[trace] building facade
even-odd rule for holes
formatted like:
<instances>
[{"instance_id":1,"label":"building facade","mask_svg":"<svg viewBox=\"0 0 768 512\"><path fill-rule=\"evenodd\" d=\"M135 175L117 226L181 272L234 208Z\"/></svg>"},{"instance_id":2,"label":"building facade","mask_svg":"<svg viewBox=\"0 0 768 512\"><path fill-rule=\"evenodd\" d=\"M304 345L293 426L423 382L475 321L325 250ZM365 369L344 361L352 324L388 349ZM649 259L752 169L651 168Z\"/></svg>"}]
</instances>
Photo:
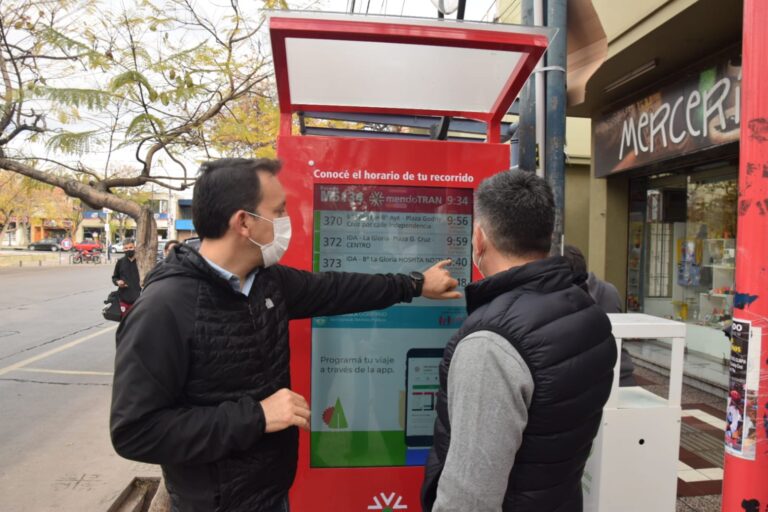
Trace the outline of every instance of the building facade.
<instances>
[{"instance_id":1,"label":"building facade","mask_svg":"<svg viewBox=\"0 0 768 512\"><path fill-rule=\"evenodd\" d=\"M626 301L626 309L682 321L688 324L687 348L718 360L728 360L731 345L721 331L730 324L734 299L741 77L741 2L729 0L642 0L618 11L612 3L594 0L592 4L604 30L607 52L603 62L584 84L580 100L571 101L568 114L588 116L592 121L592 176L590 180L589 267L618 287Z\"/></svg>"}]
</instances>

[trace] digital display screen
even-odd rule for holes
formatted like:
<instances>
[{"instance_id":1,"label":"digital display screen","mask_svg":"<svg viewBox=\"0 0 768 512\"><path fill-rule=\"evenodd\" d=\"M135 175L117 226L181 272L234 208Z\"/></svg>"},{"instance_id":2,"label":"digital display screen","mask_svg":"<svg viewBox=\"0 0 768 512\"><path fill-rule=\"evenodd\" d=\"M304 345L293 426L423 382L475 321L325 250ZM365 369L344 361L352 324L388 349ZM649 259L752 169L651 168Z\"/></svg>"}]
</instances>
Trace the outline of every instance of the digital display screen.
<instances>
[{"instance_id":1,"label":"digital display screen","mask_svg":"<svg viewBox=\"0 0 768 512\"><path fill-rule=\"evenodd\" d=\"M419 298L410 303L402 303L383 310L312 319L312 428L310 454L312 467L364 467L422 465L430 445L434 420L434 395L437 373L443 347L466 317L465 300L435 301ZM471 253L473 193L472 189L393 186L316 184L314 190L313 266L315 271L343 271L373 273L406 273L425 270L442 260L451 258L450 272L458 279L461 292L471 279Z\"/></svg>"}]
</instances>

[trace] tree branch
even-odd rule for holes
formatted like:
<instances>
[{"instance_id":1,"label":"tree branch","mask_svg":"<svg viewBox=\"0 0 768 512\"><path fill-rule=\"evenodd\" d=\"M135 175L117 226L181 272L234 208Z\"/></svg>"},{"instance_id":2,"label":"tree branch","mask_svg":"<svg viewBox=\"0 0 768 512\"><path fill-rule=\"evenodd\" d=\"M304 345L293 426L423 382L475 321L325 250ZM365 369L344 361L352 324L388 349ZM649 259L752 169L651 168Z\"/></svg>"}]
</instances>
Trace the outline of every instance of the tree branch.
<instances>
[{"instance_id":1,"label":"tree branch","mask_svg":"<svg viewBox=\"0 0 768 512\"><path fill-rule=\"evenodd\" d=\"M111 178L102 182L102 184L108 189L115 188L136 187L144 185L148 183L153 183L168 189L179 191L184 191L188 187L184 184L178 186L174 186L163 182L162 180L166 178L157 178L144 176L134 176L136 177L120 178ZM182 179L180 178L167 178L168 179Z\"/></svg>"},{"instance_id":2,"label":"tree branch","mask_svg":"<svg viewBox=\"0 0 768 512\"><path fill-rule=\"evenodd\" d=\"M130 215L133 219L138 219L141 213L141 207L138 203L118 197L108 192L98 190L93 187L73 179L45 172L22 163L0 156L0 168L23 175L44 183L60 188L71 197L75 197L95 208L109 208Z\"/></svg>"},{"instance_id":3,"label":"tree branch","mask_svg":"<svg viewBox=\"0 0 768 512\"><path fill-rule=\"evenodd\" d=\"M219 35L216 31L214 26L206 24L206 20L201 19L194 7L190 3L189 1L185 0L183 2L189 12L193 17L200 27L207 31L220 45L226 47L226 43L220 39Z\"/></svg>"},{"instance_id":4,"label":"tree branch","mask_svg":"<svg viewBox=\"0 0 768 512\"><path fill-rule=\"evenodd\" d=\"M95 172L90 170L79 164L78 167L73 167L58 161L43 157L6 157L10 160L25 160L42 161L50 163L76 173L86 174L91 176L98 180L101 180L100 176L98 176Z\"/></svg>"},{"instance_id":5,"label":"tree branch","mask_svg":"<svg viewBox=\"0 0 768 512\"><path fill-rule=\"evenodd\" d=\"M1 51L0 53L0 69L5 87L5 102L3 115L0 119L0 131L4 131L9 125L13 117L17 105L15 101L13 101L13 87L9 72L8 73L7 63ZM2 19L0 17L0 37L7 49L8 44L5 35L5 28L2 23Z\"/></svg>"},{"instance_id":6,"label":"tree branch","mask_svg":"<svg viewBox=\"0 0 768 512\"><path fill-rule=\"evenodd\" d=\"M39 133L44 133L45 129L33 125L23 124L16 127L11 133L4 137L0 138L0 146L5 145L11 141L22 132L29 131Z\"/></svg>"}]
</instances>

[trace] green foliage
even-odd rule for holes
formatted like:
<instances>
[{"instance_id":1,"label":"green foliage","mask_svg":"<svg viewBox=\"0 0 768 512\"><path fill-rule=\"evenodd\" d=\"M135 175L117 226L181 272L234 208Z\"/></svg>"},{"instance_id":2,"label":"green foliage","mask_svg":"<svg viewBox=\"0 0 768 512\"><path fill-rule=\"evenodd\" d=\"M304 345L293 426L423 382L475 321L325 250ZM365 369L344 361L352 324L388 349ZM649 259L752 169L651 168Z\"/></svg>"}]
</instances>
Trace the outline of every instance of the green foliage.
<instances>
[{"instance_id":1,"label":"green foliage","mask_svg":"<svg viewBox=\"0 0 768 512\"><path fill-rule=\"evenodd\" d=\"M97 109L99 110L106 109L109 104L116 96L110 92L96 89L62 88L43 87L37 89L36 92L39 96L47 98L53 102L76 107L78 108L83 106L93 110Z\"/></svg>"},{"instance_id":2,"label":"green foliage","mask_svg":"<svg viewBox=\"0 0 768 512\"><path fill-rule=\"evenodd\" d=\"M278 130L279 118L279 112L277 104L269 98L257 96L248 96L241 99L229 108L229 115L218 117L211 129L211 141L216 149L226 155L246 157L275 157L275 144Z\"/></svg>"},{"instance_id":3,"label":"green foliage","mask_svg":"<svg viewBox=\"0 0 768 512\"><path fill-rule=\"evenodd\" d=\"M157 117L147 113L143 113L135 117L130 123L126 131L126 138L130 139L131 137L149 134L155 134L156 131L161 134L165 131L165 125L163 121Z\"/></svg>"},{"instance_id":4,"label":"green foliage","mask_svg":"<svg viewBox=\"0 0 768 512\"><path fill-rule=\"evenodd\" d=\"M289 8L287 0L265 0L264 3L265 8L270 9L281 9L288 10Z\"/></svg>"},{"instance_id":5,"label":"green foliage","mask_svg":"<svg viewBox=\"0 0 768 512\"><path fill-rule=\"evenodd\" d=\"M144 87L150 95L156 92L145 75L138 71L134 70L129 70L116 76L111 80L110 87L111 91L118 91L127 86L133 86L140 85Z\"/></svg>"},{"instance_id":6,"label":"green foliage","mask_svg":"<svg viewBox=\"0 0 768 512\"><path fill-rule=\"evenodd\" d=\"M45 43L61 50L67 55L75 56L74 59L87 62L90 67L109 66L110 62L107 56L95 50L84 43L68 36L58 30L53 26L48 25L34 28L35 35L40 39L41 43Z\"/></svg>"},{"instance_id":7,"label":"green foliage","mask_svg":"<svg viewBox=\"0 0 768 512\"><path fill-rule=\"evenodd\" d=\"M59 151L65 154L83 155L91 151L91 144L99 140L96 136L98 132L97 130L89 130L81 132L62 132L50 137L46 143L46 147L50 150Z\"/></svg>"}]
</instances>

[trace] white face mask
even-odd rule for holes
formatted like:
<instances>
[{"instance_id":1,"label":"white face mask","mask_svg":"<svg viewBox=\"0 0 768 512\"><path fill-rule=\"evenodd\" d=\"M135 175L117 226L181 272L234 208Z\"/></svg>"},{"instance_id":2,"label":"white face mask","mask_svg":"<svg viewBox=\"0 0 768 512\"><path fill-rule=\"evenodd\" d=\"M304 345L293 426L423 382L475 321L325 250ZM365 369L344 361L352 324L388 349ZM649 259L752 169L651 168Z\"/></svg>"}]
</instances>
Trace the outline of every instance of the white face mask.
<instances>
[{"instance_id":1,"label":"white face mask","mask_svg":"<svg viewBox=\"0 0 768 512\"><path fill-rule=\"evenodd\" d=\"M474 264L483 278L485 277L485 276L480 267L482 260L483 255L477 256L476 258L474 251L472 253L472 259Z\"/></svg>"},{"instance_id":2,"label":"white face mask","mask_svg":"<svg viewBox=\"0 0 768 512\"><path fill-rule=\"evenodd\" d=\"M248 237L249 241L257 246L261 249L264 266L268 267L278 263L287 250L290 242L292 231L290 217L281 217L271 220L259 215L246 211L249 215L273 223L274 238L272 242L265 244L261 244Z\"/></svg>"},{"instance_id":3,"label":"white face mask","mask_svg":"<svg viewBox=\"0 0 768 512\"><path fill-rule=\"evenodd\" d=\"M483 278L485 277L485 276L480 267L480 266L482 262L483 255L476 256L474 249L472 252L472 259L473 263L480 273ZM482 230L480 229L483 229L478 226L477 225L475 229Z\"/></svg>"}]
</instances>

